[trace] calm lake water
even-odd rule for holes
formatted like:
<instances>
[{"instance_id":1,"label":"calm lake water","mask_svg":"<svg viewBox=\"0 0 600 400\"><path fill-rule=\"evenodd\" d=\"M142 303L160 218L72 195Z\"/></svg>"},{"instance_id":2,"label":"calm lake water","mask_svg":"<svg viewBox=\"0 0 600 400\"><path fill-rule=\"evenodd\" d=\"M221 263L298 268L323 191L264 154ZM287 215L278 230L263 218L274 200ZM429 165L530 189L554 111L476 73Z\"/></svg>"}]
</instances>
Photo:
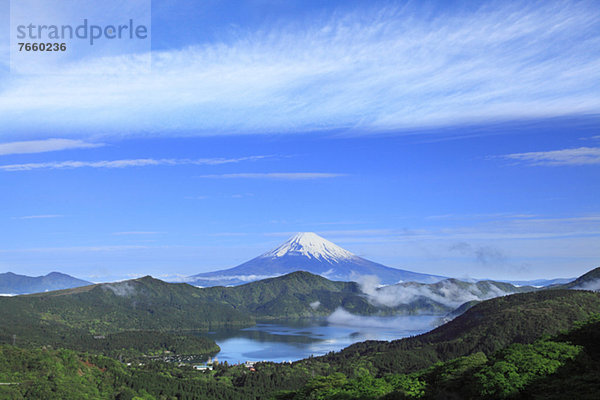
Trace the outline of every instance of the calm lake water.
<instances>
[{"instance_id":1,"label":"calm lake water","mask_svg":"<svg viewBox=\"0 0 600 400\"><path fill-rule=\"evenodd\" d=\"M205 335L215 340L222 350L216 356L220 362L236 363L247 361L260 361L264 360L278 362L303 359L312 355L316 356L323 355L331 351L337 351L353 343L368 340L392 340L415 335L429 331L437 326L440 316L420 316L339 318L335 320L270 321L265 323L259 323L255 326L243 329L216 331Z\"/></svg>"}]
</instances>

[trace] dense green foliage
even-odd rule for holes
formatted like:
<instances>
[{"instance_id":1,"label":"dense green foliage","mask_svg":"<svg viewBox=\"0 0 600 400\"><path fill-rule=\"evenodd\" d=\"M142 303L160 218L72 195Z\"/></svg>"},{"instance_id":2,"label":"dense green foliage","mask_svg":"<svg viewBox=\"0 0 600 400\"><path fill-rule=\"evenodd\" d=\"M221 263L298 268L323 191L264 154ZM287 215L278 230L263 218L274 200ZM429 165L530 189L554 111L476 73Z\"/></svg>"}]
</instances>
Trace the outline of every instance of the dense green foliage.
<instances>
[{"instance_id":1,"label":"dense green foliage","mask_svg":"<svg viewBox=\"0 0 600 400\"><path fill-rule=\"evenodd\" d=\"M530 344L513 344L489 356L479 352L442 363L437 363L430 367L410 374L388 374L378 377L363 371L364 375L352 378L341 373L313 378L299 390L279 393L279 398L293 400L320 399L509 399L565 399L569 398L596 399L600 389L600 314L596 314L584 324L580 324L570 332L551 338L547 337Z\"/></svg>"},{"instance_id":2,"label":"dense green foliage","mask_svg":"<svg viewBox=\"0 0 600 400\"><path fill-rule=\"evenodd\" d=\"M315 359L292 364L258 363L255 373L241 366L218 365L214 371L200 372L191 368L156 362L128 367L110 358L65 350L27 350L5 345L0 347L0 383L13 383L13 385L0 385L0 398L13 399L31 398L42 399L136 399L241 399L272 398L296 400L317 399L526 399L595 398L600 387L600 318L597 314L593 319L578 325L569 332L541 339L529 344L512 344L488 356L481 352L439 363L409 374L377 374L357 365L352 374L333 372L338 366L325 364Z\"/></svg>"},{"instance_id":3,"label":"dense green foliage","mask_svg":"<svg viewBox=\"0 0 600 400\"><path fill-rule=\"evenodd\" d=\"M228 384L211 375L207 375L188 367L182 368L163 363L152 363L142 366L129 367L110 358L79 353L69 350L47 350L43 349L27 350L4 345L0 347L0 383L11 383L11 385L0 385L0 399L59 399L63 400L96 399L194 399L202 398L215 399L235 399L244 394L242 390L236 391Z\"/></svg>"},{"instance_id":4,"label":"dense green foliage","mask_svg":"<svg viewBox=\"0 0 600 400\"><path fill-rule=\"evenodd\" d=\"M94 333L102 334L109 332L144 329L149 330L166 330L173 331L209 329L222 326L246 325L252 322L251 318L228 305L207 302L199 296L199 290L189 285L168 283L149 277L115 283L103 284L52 292L2 299L3 307L9 310L2 314L11 314L18 318L31 315L44 321L56 322L74 328L82 328Z\"/></svg>"},{"instance_id":5,"label":"dense green foliage","mask_svg":"<svg viewBox=\"0 0 600 400\"><path fill-rule=\"evenodd\" d=\"M124 356L129 359L144 354L157 354L168 352L179 354L210 354L219 351L218 346L211 340L180 333L187 331L206 330L214 327L247 325L252 323L252 319L227 305L209 304L194 296L197 289L185 284L170 284L150 278L140 279L116 284L96 285L34 295L0 298L0 343L17 344L21 346L41 346L62 347L114 356Z\"/></svg>"},{"instance_id":6,"label":"dense green foliage","mask_svg":"<svg viewBox=\"0 0 600 400\"><path fill-rule=\"evenodd\" d=\"M600 294L576 291L549 291L510 296L482 302L451 322L427 334L392 342L365 342L354 345L340 352L322 357L310 358L291 364L258 363L253 372L242 366L219 365L212 371L203 372L171 363L149 362L128 367L111 358L68 350L24 349L6 345L0 346L0 383L15 383L15 385L0 385L0 398L17 399L23 398L166 399L250 399L261 398L298 399L423 399L454 398L458 399L483 398L565 398L567 393L577 393L578 399L593 398L600 388L600 318L593 313L600 311ZM95 340L100 344L113 342L115 347L134 341L135 333L122 333ZM590 319L586 323L576 324L576 320ZM559 331L574 327L571 331L564 333Z\"/></svg>"}]
</instances>

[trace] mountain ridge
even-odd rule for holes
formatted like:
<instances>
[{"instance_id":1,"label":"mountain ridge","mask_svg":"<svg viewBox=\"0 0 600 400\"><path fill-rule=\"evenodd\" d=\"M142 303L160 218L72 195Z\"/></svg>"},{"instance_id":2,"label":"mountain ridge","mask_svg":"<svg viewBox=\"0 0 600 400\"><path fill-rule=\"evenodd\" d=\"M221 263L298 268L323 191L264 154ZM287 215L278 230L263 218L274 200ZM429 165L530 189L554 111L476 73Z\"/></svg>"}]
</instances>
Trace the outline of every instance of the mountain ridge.
<instances>
[{"instance_id":1,"label":"mountain ridge","mask_svg":"<svg viewBox=\"0 0 600 400\"><path fill-rule=\"evenodd\" d=\"M91 282L79 279L69 275L59 272L53 271L46 275L34 277L24 275L16 274L12 272L0 273L0 293L11 294L27 294L58 290L90 285Z\"/></svg>"}]
</instances>

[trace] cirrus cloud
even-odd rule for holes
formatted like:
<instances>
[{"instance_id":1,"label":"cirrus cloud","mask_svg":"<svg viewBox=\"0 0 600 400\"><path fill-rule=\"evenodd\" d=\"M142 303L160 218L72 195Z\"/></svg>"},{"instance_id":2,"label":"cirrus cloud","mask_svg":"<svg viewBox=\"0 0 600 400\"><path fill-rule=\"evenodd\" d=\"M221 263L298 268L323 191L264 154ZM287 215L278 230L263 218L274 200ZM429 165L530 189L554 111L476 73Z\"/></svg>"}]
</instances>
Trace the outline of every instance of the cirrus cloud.
<instances>
[{"instance_id":1,"label":"cirrus cloud","mask_svg":"<svg viewBox=\"0 0 600 400\"><path fill-rule=\"evenodd\" d=\"M303 131L336 130L365 133L488 121L596 113L600 106L600 10L595 3L586 1L506 2L497 1L463 8L448 7L434 14L427 6L373 8L363 7L354 12L338 12L326 17L265 26L257 31L223 37L222 41L153 52L152 74L134 74L137 55L83 60L69 67L64 76L12 75L0 91L0 135L60 128L72 135L171 135L202 135L256 133L294 133Z\"/></svg>"},{"instance_id":2,"label":"cirrus cloud","mask_svg":"<svg viewBox=\"0 0 600 400\"><path fill-rule=\"evenodd\" d=\"M21 141L4 143L0 143L0 155L24 154L39 153L64 150L73 149L92 148L104 146L102 143L91 143L80 140L63 139L55 138L51 138L49 139L41 140Z\"/></svg>"},{"instance_id":3,"label":"cirrus cloud","mask_svg":"<svg viewBox=\"0 0 600 400\"><path fill-rule=\"evenodd\" d=\"M40 169L66 169L85 168L122 168L135 167L158 166L198 165L218 165L234 163L238 163L244 161L256 161L269 156L248 156L250 157L228 158L183 159L151 159L153 158L139 159L105 160L99 161L68 161L54 162L32 163L16 164L0 165L0 170L7 171L26 171Z\"/></svg>"},{"instance_id":4,"label":"cirrus cloud","mask_svg":"<svg viewBox=\"0 0 600 400\"><path fill-rule=\"evenodd\" d=\"M503 158L534 166L570 166L593 165L600 164L600 147L580 147L578 148L565 149L548 151L517 153L500 156Z\"/></svg>"},{"instance_id":5,"label":"cirrus cloud","mask_svg":"<svg viewBox=\"0 0 600 400\"><path fill-rule=\"evenodd\" d=\"M226 179L264 179L287 180L307 180L316 179L333 178L345 176L345 174L335 173L309 172L296 172L276 173L273 172L269 173L242 173L220 174L210 174L198 176L201 178Z\"/></svg>"}]
</instances>

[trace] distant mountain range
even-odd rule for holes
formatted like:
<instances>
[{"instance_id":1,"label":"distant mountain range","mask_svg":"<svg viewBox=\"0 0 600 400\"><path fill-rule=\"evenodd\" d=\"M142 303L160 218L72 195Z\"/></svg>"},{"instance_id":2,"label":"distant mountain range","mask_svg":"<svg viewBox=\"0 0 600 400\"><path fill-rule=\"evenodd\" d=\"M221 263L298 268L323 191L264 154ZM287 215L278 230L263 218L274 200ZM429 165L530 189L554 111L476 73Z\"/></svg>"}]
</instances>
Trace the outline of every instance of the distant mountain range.
<instances>
[{"instance_id":1,"label":"distant mountain range","mask_svg":"<svg viewBox=\"0 0 600 400\"><path fill-rule=\"evenodd\" d=\"M73 288L92 284L93 283L75 278L69 275L57 272L52 272L44 276L32 277L9 272L0 274L0 294L11 295L35 293L50 291Z\"/></svg>"},{"instance_id":2,"label":"distant mountain range","mask_svg":"<svg viewBox=\"0 0 600 400\"><path fill-rule=\"evenodd\" d=\"M237 285L271 277L279 276L297 271L306 271L335 281L356 281L362 276L376 276L381 284L395 284L401 282L409 282L434 283L447 278L446 277L421 273L388 267L359 257L312 232L306 232L297 234L275 249L233 268L211 272L197 274L190 277L187 282L194 285L204 287L220 285L224 286Z\"/></svg>"},{"instance_id":3,"label":"distant mountain range","mask_svg":"<svg viewBox=\"0 0 600 400\"><path fill-rule=\"evenodd\" d=\"M510 283L514 285L524 286L528 286L545 287L553 285L566 284L576 279L574 278L557 278L553 279L545 279L523 280L501 280L500 282Z\"/></svg>"}]
</instances>

